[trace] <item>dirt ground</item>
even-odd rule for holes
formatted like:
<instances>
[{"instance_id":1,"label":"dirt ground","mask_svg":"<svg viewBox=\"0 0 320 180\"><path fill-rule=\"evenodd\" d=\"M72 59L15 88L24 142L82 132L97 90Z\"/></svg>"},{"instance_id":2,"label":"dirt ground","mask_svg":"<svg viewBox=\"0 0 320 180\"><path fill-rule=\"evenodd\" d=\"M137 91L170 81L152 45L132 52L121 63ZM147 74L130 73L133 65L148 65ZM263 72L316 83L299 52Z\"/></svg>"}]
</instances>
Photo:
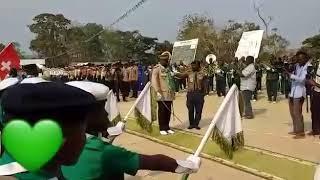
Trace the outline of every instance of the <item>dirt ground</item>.
<instances>
[{"instance_id":1,"label":"dirt ground","mask_svg":"<svg viewBox=\"0 0 320 180\"><path fill-rule=\"evenodd\" d=\"M217 163L208 160L202 159L201 166L200 170L195 174L189 177L190 180L235 180L233 179L242 180L258 180L263 179L252 175ZM170 156L176 159L183 159L188 158L189 154L167 147L139 137L128 134L124 134L117 138L114 144L124 147L130 150L145 154L153 154L162 153ZM126 176L126 180L157 180L161 179L172 180L180 180L181 176L177 174L171 173L144 171L139 171L135 177L130 176Z\"/></svg>"},{"instance_id":2,"label":"dirt ground","mask_svg":"<svg viewBox=\"0 0 320 180\"><path fill-rule=\"evenodd\" d=\"M258 102L252 102L255 116L255 119L243 119L243 125L245 136L245 141L246 145L252 146L292 156L299 158L316 162L320 161L320 141L318 136L315 137L309 136L304 139L297 140L292 138L292 136L288 135L288 132L292 131L292 121L289 112L287 99L285 99L283 95L280 95L278 102L275 104L269 103L266 98L266 92L259 93ZM205 97L205 103L200 124L201 130L191 130L196 133L204 134L214 115L223 99L218 97L214 94ZM175 117L172 117L170 126L178 128L185 129L188 127L188 121L186 103L186 97L185 93L177 93L176 99L174 102L174 111ZM120 102L119 106L121 113L124 117L134 103L134 99L130 99L130 102ZM306 114L306 108L304 107L305 130L308 131L311 129L311 123L310 112Z\"/></svg>"}]
</instances>

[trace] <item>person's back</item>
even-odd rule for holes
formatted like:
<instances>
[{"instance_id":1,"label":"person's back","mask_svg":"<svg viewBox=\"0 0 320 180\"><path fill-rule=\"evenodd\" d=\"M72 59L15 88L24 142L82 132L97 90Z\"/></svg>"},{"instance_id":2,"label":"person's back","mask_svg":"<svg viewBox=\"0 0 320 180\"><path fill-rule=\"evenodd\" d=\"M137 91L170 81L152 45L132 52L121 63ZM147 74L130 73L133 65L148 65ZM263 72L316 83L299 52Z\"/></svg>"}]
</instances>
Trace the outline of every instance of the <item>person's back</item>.
<instances>
[{"instance_id":1,"label":"person's back","mask_svg":"<svg viewBox=\"0 0 320 180\"><path fill-rule=\"evenodd\" d=\"M256 71L253 63L247 65L243 71L241 72L245 75L242 77L241 76L240 89L243 90L247 90L254 91L256 86Z\"/></svg>"}]
</instances>

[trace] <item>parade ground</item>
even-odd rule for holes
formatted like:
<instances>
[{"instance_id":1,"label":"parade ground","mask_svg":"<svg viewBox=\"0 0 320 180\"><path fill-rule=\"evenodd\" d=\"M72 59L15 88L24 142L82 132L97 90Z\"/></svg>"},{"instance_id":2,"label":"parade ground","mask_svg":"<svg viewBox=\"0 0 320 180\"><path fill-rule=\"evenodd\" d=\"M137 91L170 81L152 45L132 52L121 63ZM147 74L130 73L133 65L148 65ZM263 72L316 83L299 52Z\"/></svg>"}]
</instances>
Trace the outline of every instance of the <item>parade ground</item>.
<instances>
[{"instance_id":1,"label":"parade ground","mask_svg":"<svg viewBox=\"0 0 320 180\"><path fill-rule=\"evenodd\" d=\"M224 159L228 162L220 162L220 159L209 158L203 159L203 163L198 174L194 175L192 179L215 179L220 180L243 179L296 179L311 180L315 169L315 165L320 161L320 141L318 136L308 136L304 139L294 139L287 133L293 130L287 102L282 94L276 104L269 103L266 98L266 92L259 93L259 98L257 102L252 102L255 116L255 119L243 119L243 126L245 137L245 148L240 152L236 154L233 160L229 160L221 154L217 146L210 142L209 146L206 153L211 156ZM154 132L151 134L144 132L137 127L133 119L130 119L128 123L128 133L119 137L115 143L130 149L135 150L141 153L151 154L164 153L174 157L179 157L184 158L188 156L184 148L194 151L201 139L201 137L206 131L214 115L223 99L214 94L205 97L205 103L200 124L201 130L196 130L188 131L188 118L186 104L186 93L178 93L174 102L174 112L175 116L172 116L171 127L176 128L178 132L171 137L169 136L165 137L158 135L157 122L154 123ZM137 179L178 179L180 176L166 173L150 173L141 171L138 175ZM127 102L120 102L119 107L123 117L134 103L134 98ZM307 133L311 128L310 112L306 113L306 105L304 110L305 129ZM132 135L132 131L142 134L144 138L139 137L139 134ZM231 161L235 164L229 166L227 163ZM256 171L258 173L251 173ZM175 143L178 147L174 146Z\"/></svg>"}]
</instances>

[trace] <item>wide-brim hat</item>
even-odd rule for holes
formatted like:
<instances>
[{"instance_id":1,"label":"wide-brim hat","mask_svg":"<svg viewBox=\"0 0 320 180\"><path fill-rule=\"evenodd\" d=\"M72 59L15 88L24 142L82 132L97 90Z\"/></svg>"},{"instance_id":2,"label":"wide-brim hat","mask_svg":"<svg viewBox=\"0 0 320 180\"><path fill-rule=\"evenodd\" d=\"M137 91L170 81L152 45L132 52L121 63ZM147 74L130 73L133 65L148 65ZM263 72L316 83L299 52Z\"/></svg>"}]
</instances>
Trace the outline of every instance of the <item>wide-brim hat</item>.
<instances>
[{"instance_id":1,"label":"wide-brim hat","mask_svg":"<svg viewBox=\"0 0 320 180\"><path fill-rule=\"evenodd\" d=\"M159 57L160 60L169 60L167 61L171 60L171 53L167 51L163 52Z\"/></svg>"}]
</instances>

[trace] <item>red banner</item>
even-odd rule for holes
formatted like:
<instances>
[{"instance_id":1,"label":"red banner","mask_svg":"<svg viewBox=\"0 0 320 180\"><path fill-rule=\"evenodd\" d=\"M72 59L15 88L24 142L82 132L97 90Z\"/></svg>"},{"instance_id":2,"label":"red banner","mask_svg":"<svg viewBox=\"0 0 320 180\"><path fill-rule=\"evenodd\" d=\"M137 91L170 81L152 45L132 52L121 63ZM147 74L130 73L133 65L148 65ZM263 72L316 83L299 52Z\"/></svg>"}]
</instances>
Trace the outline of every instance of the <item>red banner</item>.
<instances>
[{"instance_id":1,"label":"red banner","mask_svg":"<svg viewBox=\"0 0 320 180\"><path fill-rule=\"evenodd\" d=\"M0 53L0 78L1 80L5 79L5 78L12 68L20 69L20 58L14 47L13 43L9 43Z\"/></svg>"}]
</instances>

